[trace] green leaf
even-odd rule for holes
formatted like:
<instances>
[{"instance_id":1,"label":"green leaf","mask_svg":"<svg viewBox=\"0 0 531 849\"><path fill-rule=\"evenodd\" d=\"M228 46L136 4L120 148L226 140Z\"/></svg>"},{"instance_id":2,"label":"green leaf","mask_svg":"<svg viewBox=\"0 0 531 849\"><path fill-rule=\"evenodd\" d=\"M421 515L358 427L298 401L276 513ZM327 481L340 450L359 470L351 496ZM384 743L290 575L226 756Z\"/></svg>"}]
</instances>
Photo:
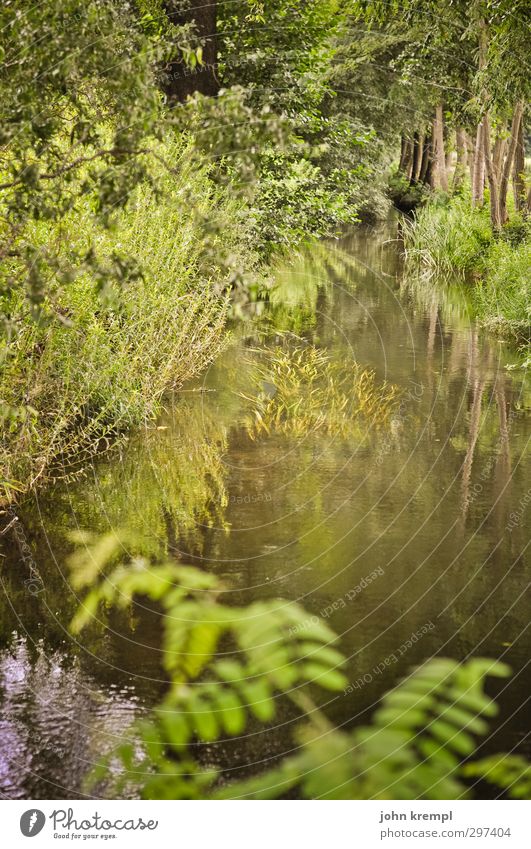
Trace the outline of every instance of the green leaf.
<instances>
[{"instance_id":1,"label":"green leaf","mask_svg":"<svg viewBox=\"0 0 531 849\"><path fill-rule=\"evenodd\" d=\"M169 707L167 708L161 707L156 711L169 744L178 749L187 743L191 739L192 730L190 722L186 714L175 708Z\"/></svg>"},{"instance_id":2,"label":"green leaf","mask_svg":"<svg viewBox=\"0 0 531 849\"><path fill-rule=\"evenodd\" d=\"M219 723L214 711L212 704L199 696L194 695L188 700L189 719L198 737L205 742L213 742L218 738L220 729Z\"/></svg>"},{"instance_id":3,"label":"green leaf","mask_svg":"<svg viewBox=\"0 0 531 849\"><path fill-rule=\"evenodd\" d=\"M474 740L472 737L461 730L457 731L454 726L437 718L430 726L428 730L431 735L441 742L460 754L464 757L469 756L476 748Z\"/></svg>"},{"instance_id":4,"label":"green leaf","mask_svg":"<svg viewBox=\"0 0 531 849\"><path fill-rule=\"evenodd\" d=\"M308 680L326 689L333 691L339 691L344 690L348 683L346 677L339 671L322 666L317 663L304 663L303 668L304 674Z\"/></svg>"},{"instance_id":5,"label":"green leaf","mask_svg":"<svg viewBox=\"0 0 531 849\"><path fill-rule=\"evenodd\" d=\"M238 735L244 730L246 723L245 711L236 692L232 689L225 687L220 687L216 694L215 701L215 705L219 713L219 720L227 734L234 736Z\"/></svg>"},{"instance_id":6,"label":"green leaf","mask_svg":"<svg viewBox=\"0 0 531 849\"><path fill-rule=\"evenodd\" d=\"M275 702L272 696L269 685L265 679L256 679L243 682L240 686L240 691L243 698L247 701L249 709L259 721L267 723L273 719L275 714Z\"/></svg>"},{"instance_id":7,"label":"green leaf","mask_svg":"<svg viewBox=\"0 0 531 849\"><path fill-rule=\"evenodd\" d=\"M216 648L222 629L217 623L208 622L204 622L193 626L190 632L186 648L186 653L182 660L182 668L189 678L196 678L211 659Z\"/></svg>"}]
</instances>

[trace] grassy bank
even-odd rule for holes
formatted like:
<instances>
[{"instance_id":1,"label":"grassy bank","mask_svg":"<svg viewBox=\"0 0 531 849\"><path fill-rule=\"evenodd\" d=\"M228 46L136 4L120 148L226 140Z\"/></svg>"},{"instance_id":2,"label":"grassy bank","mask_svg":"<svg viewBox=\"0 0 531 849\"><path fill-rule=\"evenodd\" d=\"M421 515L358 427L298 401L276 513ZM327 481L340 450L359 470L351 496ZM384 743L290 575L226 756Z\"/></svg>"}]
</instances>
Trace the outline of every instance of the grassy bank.
<instances>
[{"instance_id":1,"label":"grassy bank","mask_svg":"<svg viewBox=\"0 0 531 849\"><path fill-rule=\"evenodd\" d=\"M111 230L98 226L91 214L91 195L60 223L36 222L32 236L46 251L56 243L61 254L81 255L85 244L96 243L103 273L81 273L66 286L49 284L36 321L25 293L13 288L3 296L2 311L10 317L14 333L3 349L1 396L2 404L1 499L6 501L47 478L77 474L94 451L114 441L121 432L151 420L158 413L164 391L179 385L204 368L224 345L228 287L236 266L258 276L258 260L246 238L247 223L242 204L210 181L208 170L192 158L189 142L174 142L163 151L174 164L171 174L160 168L156 190L141 184L127 209L119 214ZM123 256L128 256L128 266L120 267ZM194 198L193 214L188 203Z\"/></svg>"},{"instance_id":2,"label":"grassy bank","mask_svg":"<svg viewBox=\"0 0 531 849\"><path fill-rule=\"evenodd\" d=\"M513 212L499 237L495 236L490 225L488 205L473 210L468 199L457 197L450 200L438 197L416 212L414 222L405 227L405 243L407 256L410 266L426 274L460 275L470 282L470 289L477 316L484 325L529 351L531 316L531 287L529 277L531 261L531 223Z\"/></svg>"}]
</instances>

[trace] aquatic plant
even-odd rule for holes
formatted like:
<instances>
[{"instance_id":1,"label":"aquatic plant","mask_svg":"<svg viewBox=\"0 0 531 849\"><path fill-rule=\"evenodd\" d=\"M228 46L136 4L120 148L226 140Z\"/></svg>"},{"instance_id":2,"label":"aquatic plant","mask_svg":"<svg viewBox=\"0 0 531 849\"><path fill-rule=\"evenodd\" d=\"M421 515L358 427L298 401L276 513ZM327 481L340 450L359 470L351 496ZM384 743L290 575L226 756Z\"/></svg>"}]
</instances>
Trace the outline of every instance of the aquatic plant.
<instances>
[{"instance_id":1,"label":"aquatic plant","mask_svg":"<svg viewBox=\"0 0 531 849\"><path fill-rule=\"evenodd\" d=\"M326 352L309 344L295 347L277 347L259 352L258 362L254 364L252 382L256 393L242 395L249 405L250 409L244 420L244 425L251 439L276 432L299 437L315 432L347 438L360 435L363 427L382 428L388 423L400 395L398 387L384 381L379 383L373 369L364 369L354 361L347 365L333 360Z\"/></svg>"}]
</instances>

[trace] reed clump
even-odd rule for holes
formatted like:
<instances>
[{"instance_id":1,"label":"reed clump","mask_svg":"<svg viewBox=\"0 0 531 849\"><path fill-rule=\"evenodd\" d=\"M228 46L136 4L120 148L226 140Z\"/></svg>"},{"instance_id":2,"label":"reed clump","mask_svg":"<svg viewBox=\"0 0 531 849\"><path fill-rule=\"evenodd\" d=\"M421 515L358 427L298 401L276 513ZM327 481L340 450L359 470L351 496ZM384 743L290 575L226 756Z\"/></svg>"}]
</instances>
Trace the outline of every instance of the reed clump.
<instances>
[{"instance_id":1,"label":"reed clump","mask_svg":"<svg viewBox=\"0 0 531 849\"><path fill-rule=\"evenodd\" d=\"M300 438L312 432L345 438L359 437L366 428L383 428L388 424L400 396L398 387L385 381L379 381L374 371L352 362L347 365L333 360L327 353L311 344L293 348L277 347L263 351L252 372L252 385L256 391L242 395L249 406L243 424L251 439L276 432Z\"/></svg>"}]
</instances>

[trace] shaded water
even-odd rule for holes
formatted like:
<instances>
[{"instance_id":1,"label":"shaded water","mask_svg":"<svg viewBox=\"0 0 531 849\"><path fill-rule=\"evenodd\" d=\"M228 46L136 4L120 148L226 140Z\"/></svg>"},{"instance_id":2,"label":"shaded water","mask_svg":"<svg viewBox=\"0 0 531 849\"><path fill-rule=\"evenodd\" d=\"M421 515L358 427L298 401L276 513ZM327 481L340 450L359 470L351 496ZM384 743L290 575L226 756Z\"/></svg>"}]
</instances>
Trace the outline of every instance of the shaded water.
<instances>
[{"instance_id":1,"label":"shaded water","mask_svg":"<svg viewBox=\"0 0 531 849\"><path fill-rule=\"evenodd\" d=\"M404 275L391 226L377 231L359 230L339 243L315 245L278 270L271 304L262 316L234 329L232 345L198 382L171 398L157 428L148 429L87 469L85 478L59 482L20 508L20 523L3 537L0 655L0 789L5 797L62 798L80 795L84 774L97 757L125 736L132 720L157 701L165 686L160 668L159 623L154 610L103 611L100 620L74 641L66 627L77 606L66 568L70 530L133 527L141 531L154 558L172 554L222 575L235 605L258 598L283 597L300 601L312 614L325 617L340 636L351 686L326 706L339 723L357 723L410 666L437 653L463 659L473 654L505 659L516 673L510 683L493 684L502 708L485 749L531 751L526 736L526 701L529 690L526 589L526 525L531 507L525 452L530 434L530 393L505 346L484 336L473 323L463 287L414 283ZM386 427L377 431L365 425L349 436L312 430L296 437L274 432L251 439L244 425L257 347L310 343L347 367L355 361L401 389L401 400ZM274 729L218 746L206 754L231 769L233 775L282 752L288 746L289 714Z\"/></svg>"}]
</instances>

